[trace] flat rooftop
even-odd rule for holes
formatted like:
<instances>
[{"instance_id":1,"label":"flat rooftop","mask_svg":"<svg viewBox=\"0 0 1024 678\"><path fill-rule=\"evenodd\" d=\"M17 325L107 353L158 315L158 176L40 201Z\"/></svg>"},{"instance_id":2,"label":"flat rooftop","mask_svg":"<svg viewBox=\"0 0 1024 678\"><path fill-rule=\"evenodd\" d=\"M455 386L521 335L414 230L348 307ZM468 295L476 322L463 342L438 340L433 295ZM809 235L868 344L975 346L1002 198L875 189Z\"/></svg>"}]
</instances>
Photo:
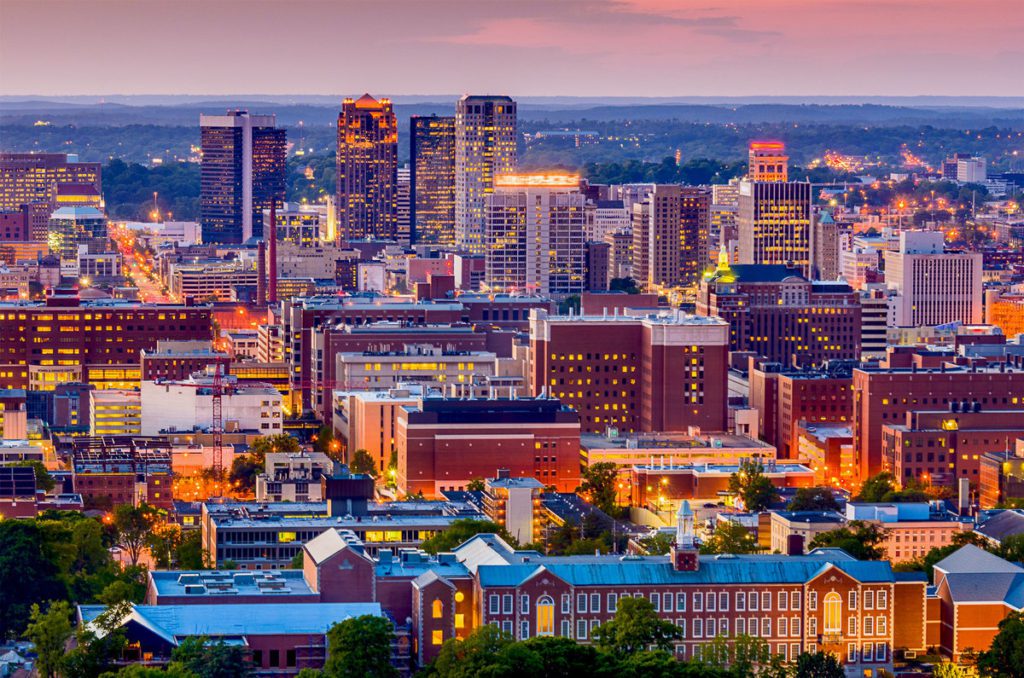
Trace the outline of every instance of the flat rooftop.
<instances>
[{"instance_id":1,"label":"flat rooftop","mask_svg":"<svg viewBox=\"0 0 1024 678\"><path fill-rule=\"evenodd\" d=\"M315 594L304 581L302 570L266 570L262 571L242 570L227 571L222 570L204 571L151 571L150 577L158 596L185 596L203 598L233 596L265 596L269 598Z\"/></svg>"},{"instance_id":2,"label":"flat rooftop","mask_svg":"<svg viewBox=\"0 0 1024 678\"><path fill-rule=\"evenodd\" d=\"M582 449L678 449L682 450L705 449L741 449L758 448L766 451L775 449L770 444L742 435L722 432L705 434L694 436L684 433L628 434L611 437L594 433L581 433L580 440Z\"/></svg>"}]
</instances>

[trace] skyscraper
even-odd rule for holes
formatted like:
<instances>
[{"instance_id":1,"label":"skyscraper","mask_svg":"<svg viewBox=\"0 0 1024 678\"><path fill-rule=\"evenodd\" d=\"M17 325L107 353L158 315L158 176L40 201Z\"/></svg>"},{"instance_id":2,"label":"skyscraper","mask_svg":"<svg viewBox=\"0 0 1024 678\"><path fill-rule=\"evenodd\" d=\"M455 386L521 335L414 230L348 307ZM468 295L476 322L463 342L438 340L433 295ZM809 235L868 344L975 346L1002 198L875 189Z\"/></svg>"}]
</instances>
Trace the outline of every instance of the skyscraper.
<instances>
[{"instance_id":1,"label":"skyscraper","mask_svg":"<svg viewBox=\"0 0 1024 678\"><path fill-rule=\"evenodd\" d=\"M655 186L649 197L649 206L636 217L648 221L638 225L634 221L633 240L634 257L640 264L636 274L644 276L636 281L647 288L684 286L696 284L700 273L709 266L707 244L710 216L711 193L706 189L669 184Z\"/></svg>"},{"instance_id":2,"label":"skyscraper","mask_svg":"<svg viewBox=\"0 0 1024 678\"><path fill-rule=\"evenodd\" d=\"M410 120L411 206L411 242L416 243L434 244L451 247L455 241L455 117L413 116Z\"/></svg>"},{"instance_id":3,"label":"skyscraper","mask_svg":"<svg viewBox=\"0 0 1024 678\"><path fill-rule=\"evenodd\" d=\"M398 237L397 218L397 122L390 99L378 100L367 94L356 100L344 99L338 121L337 162L337 196L338 224L340 237L345 240L370 239L394 240Z\"/></svg>"},{"instance_id":4,"label":"skyscraper","mask_svg":"<svg viewBox=\"0 0 1024 678\"><path fill-rule=\"evenodd\" d=\"M101 177L101 164L97 162L79 162L76 155L57 153L0 153L0 211L10 212L21 211L25 220L26 238L36 242L45 242L48 237L48 224L50 216L56 208L78 204L66 198L61 200L61 190L73 186L79 191L86 189L98 196L102 194Z\"/></svg>"},{"instance_id":5,"label":"skyscraper","mask_svg":"<svg viewBox=\"0 0 1024 678\"><path fill-rule=\"evenodd\" d=\"M753 181L779 181L784 182L788 180L788 162L789 158L785 153L785 144L777 141L754 141L749 144L748 178Z\"/></svg>"},{"instance_id":6,"label":"skyscraper","mask_svg":"<svg viewBox=\"0 0 1024 678\"><path fill-rule=\"evenodd\" d=\"M581 293L585 286L585 232L584 213L585 197L580 190L579 175L561 174L502 175L494 179L493 192L485 198L486 225L485 230L486 282L493 291L525 291L558 297Z\"/></svg>"},{"instance_id":7,"label":"skyscraper","mask_svg":"<svg viewBox=\"0 0 1024 678\"><path fill-rule=\"evenodd\" d=\"M286 129L276 127L275 115L251 115L245 110L235 110L223 115L200 115L202 156L201 170L200 220L203 228L203 241L209 243L240 243L263 235L263 209L269 208L271 200L284 201L286 178Z\"/></svg>"},{"instance_id":8,"label":"skyscraper","mask_svg":"<svg viewBox=\"0 0 1024 678\"><path fill-rule=\"evenodd\" d=\"M484 201L486 195L492 192L494 176L514 173L517 156L517 118L515 101L506 96L479 96L465 95L457 102L455 128L456 178L455 237L457 246L471 253L485 253L484 233L486 219Z\"/></svg>"}]
</instances>

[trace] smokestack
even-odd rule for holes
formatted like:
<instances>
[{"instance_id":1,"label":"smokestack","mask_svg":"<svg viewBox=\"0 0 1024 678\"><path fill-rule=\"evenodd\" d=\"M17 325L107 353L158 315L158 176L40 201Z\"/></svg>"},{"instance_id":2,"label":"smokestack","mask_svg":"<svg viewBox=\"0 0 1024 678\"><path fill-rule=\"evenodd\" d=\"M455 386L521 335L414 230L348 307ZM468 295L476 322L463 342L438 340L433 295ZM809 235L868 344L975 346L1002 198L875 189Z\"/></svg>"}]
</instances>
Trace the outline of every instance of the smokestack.
<instances>
[{"instance_id":1,"label":"smokestack","mask_svg":"<svg viewBox=\"0 0 1024 678\"><path fill-rule=\"evenodd\" d=\"M266 248L264 240L260 240L258 244L257 277L257 282L256 303L261 306L266 305Z\"/></svg>"},{"instance_id":2,"label":"smokestack","mask_svg":"<svg viewBox=\"0 0 1024 678\"><path fill-rule=\"evenodd\" d=\"M276 216L276 198L272 198L270 204L270 239L269 250L270 266L268 294L268 302L271 304L276 304L278 300L277 293L277 277L278 273L277 266L277 239Z\"/></svg>"}]
</instances>

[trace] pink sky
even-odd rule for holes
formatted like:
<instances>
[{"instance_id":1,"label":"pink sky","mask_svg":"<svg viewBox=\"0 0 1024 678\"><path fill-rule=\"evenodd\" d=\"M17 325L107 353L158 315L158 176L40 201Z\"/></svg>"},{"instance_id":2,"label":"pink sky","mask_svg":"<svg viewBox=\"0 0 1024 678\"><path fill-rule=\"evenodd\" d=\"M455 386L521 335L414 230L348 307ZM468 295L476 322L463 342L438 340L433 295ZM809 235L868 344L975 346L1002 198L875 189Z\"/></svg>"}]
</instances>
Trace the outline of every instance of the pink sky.
<instances>
[{"instance_id":1,"label":"pink sky","mask_svg":"<svg viewBox=\"0 0 1024 678\"><path fill-rule=\"evenodd\" d=\"M497 0L0 0L0 94L268 93L324 94L367 91L414 94L498 91L515 95L715 96L774 95L1024 95L1024 12L1017 0Z\"/></svg>"}]
</instances>

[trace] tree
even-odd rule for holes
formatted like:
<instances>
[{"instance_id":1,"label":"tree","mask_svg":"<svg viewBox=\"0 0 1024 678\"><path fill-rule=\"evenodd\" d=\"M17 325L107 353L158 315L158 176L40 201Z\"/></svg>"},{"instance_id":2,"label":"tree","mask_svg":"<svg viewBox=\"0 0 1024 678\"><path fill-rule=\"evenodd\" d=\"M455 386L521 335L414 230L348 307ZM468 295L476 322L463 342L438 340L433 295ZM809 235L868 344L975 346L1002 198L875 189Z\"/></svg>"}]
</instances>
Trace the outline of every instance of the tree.
<instances>
[{"instance_id":1,"label":"tree","mask_svg":"<svg viewBox=\"0 0 1024 678\"><path fill-rule=\"evenodd\" d=\"M706 554L748 554L757 552L759 547L756 539L746 527L736 522L725 520L719 522L710 538L701 544L700 551Z\"/></svg>"},{"instance_id":2,"label":"tree","mask_svg":"<svg viewBox=\"0 0 1024 678\"><path fill-rule=\"evenodd\" d=\"M296 438L285 433L268 436L262 436L255 439L250 446L249 453L256 457L262 467L265 462L265 456L269 453L296 453L301 451L301 446Z\"/></svg>"},{"instance_id":3,"label":"tree","mask_svg":"<svg viewBox=\"0 0 1024 678\"><path fill-rule=\"evenodd\" d=\"M69 590L60 577L61 570L56 564L38 521L14 520L0 520L0 641L19 635L23 632L30 619L31 606L39 601L66 599Z\"/></svg>"},{"instance_id":4,"label":"tree","mask_svg":"<svg viewBox=\"0 0 1024 678\"><path fill-rule=\"evenodd\" d=\"M998 546L995 550L996 555L1011 562L1019 562L1024 560L1024 533L1018 533L1003 538Z\"/></svg>"},{"instance_id":5,"label":"tree","mask_svg":"<svg viewBox=\"0 0 1024 678\"><path fill-rule=\"evenodd\" d=\"M394 636L392 624L387 618L369 615L349 618L332 626L327 634L329 657L324 667L323 673L326 678L347 678L351 676L358 676L362 678L390 678L398 675L398 671L391 663L391 646Z\"/></svg>"},{"instance_id":6,"label":"tree","mask_svg":"<svg viewBox=\"0 0 1024 678\"><path fill-rule=\"evenodd\" d=\"M778 498L777 490L768 478L764 474L764 467L762 463L756 460L742 460L738 471L730 476L729 485L730 491L737 496L748 511L757 512L765 510L771 502Z\"/></svg>"},{"instance_id":7,"label":"tree","mask_svg":"<svg viewBox=\"0 0 1024 678\"><path fill-rule=\"evenodd\" d=\"M33 468L36 482L36 488L48 492L54 489L56 483L42 462L38 460L24 460L10 464L13 466Z\"/></svg>"},{"instance_id":8,"label":"tree","mask_svg":"<svg viewBox=\"0 0 1024 678\"><path fill-rule=\"evenodd\" d=\"M437 656L423 673L431 678L466 678L489 675L497 676L506 674L491 670L497 659L507 647L514 643L512 637L494 625L487 624L479 627L463 639L451 638L443 644Z\"/></svg>"},{"instance_id":9,"label":"tree","mask_svg":"<svg viewBox=\"0 0 1024 678\"><path fill-rule=\"evenodd\" d=\"M840 662L832 653L820 652L803 652L797 658L793 678L845 678L845 672Z\"/></svg>"},{"instance_id":10,"label":"tree","mask_svg":"<svg viewBox=\"0 0 1024 678\"><path fill-rule=\"evenodd\" d=\"M845 551L850 555L861 560L880 560L884 554L884 550L881 545L885 538L885 531L876 525L859 521L852 521L842 528L820 533L811 541L810 548L839 548Z\"/></svg>"},{"instance_id":11,"label":"tree","mask_svg":"<svg viewBox=\"0 0 1024 678\"><path fill-rule=\"evenodd\" d=\"M628 277L624 278L614 278L610 280L609 285L610 291L620 291L631 295L640 294L640 289L634 279Z\"/></svg>"},{"instance_id":12,"label":"tree","mask_svg":"<svg viewBox=\"0 0 1024 678\"><path fill-rule=\"evenodd\" d=\"M859 493L855 496L855 501L860 502L873 503L882 502L886 496L895 491L895 485L894 476L889 472L884 471L866 479L862 485Z\"/></svg>"},{"instance_id":13,"label":"tree","mask_svg":"<svg viewBox=\"0 0 1024 678\"><path fill-rule=\"evenodd\" d=\"M353 453L349 463L349 469L352 474L366 474L376 478L379 474L376 467L376 462L366 449L358 449Z\"/></svg>"},{"instance_id":14,"label":"tree","mask_svg":"<svg viewBox=\"0 0 1024 678\"><path fill-rule=\"evenodd\" d=\"M65 601L53 601L45 612L36 603L31 606L30 620L25 632L25 638L33 643L38 657L37 665L41 676L48 678L56 676L65 652L65 645L72 635L71 617L72 613L71 605Z\"/></svg>"},{"instance_id":15,"label":"tree","mask_svg":"<svg viewBox=\"0 0 1024 678\"><path fill-rule=\"evenodd\" d=\"M838 511L840 507L831 489L827 487L815 487L811 488L802 488L798 489L793 498L786 508L790 511Z\"/></svg>"},{"instance_id":16,"label":"tree","mask_svg":"<svg viewBox=\"0 0 1024 678\"><path fill-rule=\"evenodd\" d=\"M639 541L640 546L650 555L661 555L668 554L674 541L673 535L664 532L660 532L653 535L641 538Z\"/></svg>"},{"instance_id":17,"label":"tree","mask_svg":"<svg viewBox=\"0 0 1024 678\"><path fill-rule=\"evenodd\" d=\"M483 479L475 478L477 479L472 479L467 483L466 490L473 492L480 492L484 491L485 487L485 483Z\"/></svg>"},{"instance_id":18,"label":"tree","mask_svg":"<svg viewBox=\"0 0 1024 678\"><path fill-rule=\"evenodd\" d=\"M151 533L161 518L160 512L156 508L142 502L138 507L123 503L114 508L112 523L115 542L119 547L125 550L129 557L131 565L136 565L143 551L150 539Z\"/></svg>"},{"instance_id":19,"label":"tree","mask_svg":"<svg viewBox=\"0 0 1024 678\"><path fill-rule=\"evenodd\" d=\"M387 479L386 486L393 488L397 487L398 453L396 449L391 449L387 470Z\"/></svg>"},{"instance_id":20,"label":"tree","mask_svg":"<svg viewBox=\"0 0 1024 678\"><path fill-rule=\"evenodd\" d=\"M671 622L660 618L651 601L646 598L631 598L620 598L614 618L598 627L594 632L597 648L620 656L633 654L653 646L662 650L671 650L673 641L681 637L681 630Z\"/></svg>"},{"instance_id":21,"label":"tree","mask_svg":"<svg viewBox=\"0 0 1024 678\"><path fill-rule=\"evenodd\" d=\"M988 650L980 653L977 662L977 667L981 675L993 678L1021 678L1024 674L1024 615L1018 612L1013 612L998 623L998 631Z\"/></svg>"},{"instance_id":22,"label":"tree","mask_svg":"<svg viewBox=\"0 0 1024 678\"><path fill-rule=\"evenodd\" d=\"M335 440L332 426L325 425L320 428L314 437L313 444L314 450L333 457L340 445L335 445Z\"/></svg>"},{"instance_id":23,"label":"tree","mask_svg":"<svg viewBox=\"0 0 1024 678\"><path fill-rule=\"evenodd\" d=\"M420 547L429 553L434 554L441 552L448 552L478 534L497 534L511 545L516 546L517 542L508 533L503 527L491 521L467 518L453 521L447 529L423 541Z\"/></svg>"},{"instance_id":24,"label":"tree","mask_svg":"<svg viewBox=\"0 0 1024 678\"><path fill-rule=\"evenodd\" d=\"M954 663L945 661L934 665L932 672L933 678L970 678L970 674L966 668Z\"/></svg>"},{"instance_id":25,"label":"tree","mask_svg":"<svg viewBox=\"0 0 1024 678\"><path fill-rule=\"evenodd\" d=\"M617 495L618 467L613 462L600 462L587 466L582 473L583 482L577 490L587 495L590 501L599 509L610 515L616 513L617 503Z\"/></svg>"},{"instance_id":26,"label":"tree","mask_svg":"<svg viewBox=\"0 0 1024 678\"><path fill-rule=\"evenodd\" d=\"M264 462L255 455L251 454L243 454L235 457L232 461L228 477L229 483L233 486L251 493L255 489L256 477L264 471Z\"/></svg>"},{"instance_id":27,"label":"tree","mask_svg":"<svg viewBox=\"0 0 1024 678\"><path fill-rule=\"evenodd\" d=\"M245 647L224 644L223 641L212 643L206 637L193 637L182 640L172 651L170 667L185 671L199 678L247 678L252 675L253 669Z\"/></svg>"}]
</instances>

